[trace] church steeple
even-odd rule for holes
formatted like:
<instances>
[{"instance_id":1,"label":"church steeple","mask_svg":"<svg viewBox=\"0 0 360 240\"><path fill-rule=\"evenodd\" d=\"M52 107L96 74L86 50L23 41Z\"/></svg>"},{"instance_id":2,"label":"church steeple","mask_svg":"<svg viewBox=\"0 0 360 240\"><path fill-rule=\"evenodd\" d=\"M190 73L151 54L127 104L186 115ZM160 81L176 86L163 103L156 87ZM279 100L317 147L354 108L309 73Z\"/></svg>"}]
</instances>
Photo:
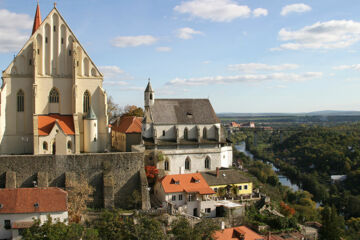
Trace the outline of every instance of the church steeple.
<instances>
[{"instance_id":1,"label":"church steeple","mask_svg":"<svg viewBox=\"0 0 360 240\"><path fill-rule=\"evenodd\" d=\"M153 89L152 89L150 81L150 77L148 80L148 84L144 93L144 98L145 106L145 110L148 107L152 106L154 103L155 98Z\"/></svg>"},{"instance_id":2,"label":"church steeple","mask_svg":"<svg viewBox=\"0 0 360 240\"><path fill-rule=\"evenodd\" d=\"M35 15L33 27L32 34L34 34L37 29L38 29L41 24L42 21L41 18L39 3L37 3L37 6Z\"/></svg>"}]
</instances>

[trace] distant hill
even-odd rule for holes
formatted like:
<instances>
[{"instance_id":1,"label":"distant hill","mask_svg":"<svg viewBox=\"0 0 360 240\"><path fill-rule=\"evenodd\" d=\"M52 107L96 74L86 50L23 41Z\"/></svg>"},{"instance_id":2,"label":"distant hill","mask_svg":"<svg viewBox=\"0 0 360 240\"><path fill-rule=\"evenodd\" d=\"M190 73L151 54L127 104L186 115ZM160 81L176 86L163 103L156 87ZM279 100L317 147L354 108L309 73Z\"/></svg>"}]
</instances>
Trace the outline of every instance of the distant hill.
<instances>
[{"instance_id":1,"label":"distant hill","mask_svg":"<svg viewBox=\"0 0 360 240\"><path fill-rule=\"evenodd\" d=\"M325 110L323 111L317 111L305 113L235 113L231 112L221 113L217 113L217 116L220 117L224 118L229 117L262 117L283 116L360 116L360 111L345 111L329 110Z\"/></svg>"}]
</instances>

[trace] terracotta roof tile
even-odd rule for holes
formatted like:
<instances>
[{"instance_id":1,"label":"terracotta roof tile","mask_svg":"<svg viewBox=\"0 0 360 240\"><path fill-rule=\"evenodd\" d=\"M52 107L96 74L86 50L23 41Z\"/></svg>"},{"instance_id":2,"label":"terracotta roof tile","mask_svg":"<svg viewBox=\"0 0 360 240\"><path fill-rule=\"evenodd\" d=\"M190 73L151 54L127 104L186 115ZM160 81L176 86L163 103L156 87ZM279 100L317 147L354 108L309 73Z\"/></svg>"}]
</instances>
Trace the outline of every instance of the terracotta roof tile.
<instances>
[{"instance_id":1,"label":"terracotta roof tile","mask_svg":"<svg viewBox=\"0 0 360 240\"><path fill-rule=\"evenodd\" d=\"M9 213L23 213L46 212L62 212L67 211L67 192L59 188L50 187L48 188L24 188L4 189L0 189L0 204L3 206L0 209L0 214Z\"/></svg>"},{"instance_id":2,"label":"terracotta roof tile","mask_svg":"<svg viewBox=\"0 0 360 240\"><path fill-rule=\"evenodd\" d=\"M44 115L38 116L38 134L44 136L49 135L56 121L57 121L60 127L66 135L74 135L75 133L74 127L73 116L69 115L68 115L49 114L51 115Z\"/></svg>"},{"instance_id":3,"label":"terracotta roof tile","mask_svg":"<svg viewBox=\"0 0 360 240\"><path fill-rule=\"evenodd\" d=\"M37 29L38 29L41 24L42 20L41 19L40 8L38 3L37 5L36 12L35 14L33 27L32 34L34 34Z\"/></svg>"},{"instance_id":4,"label":"terracotta roof tile","mask_svg":"<svg viewBox=\"0 0 360 240\"><path fill-rule=\"evenodd\" d=\"M253 231L247 227L245 226L238 226L238 227L223 229L225 230L216 231L214 235L214 238L218 240L239 240L241 235L245 236L244 237L244 240L262 240L266 239L262 236Z\"/></svg>"},{"instance_id":5,"label":"terracotta roof tile","mask_svg":"<svg viewBox=\"0 0 360 240\"><path fill-rule=\"evenodd\" d=\"M142 118L134 116L126 116L121 118L117 120L116 121L112 126L112 129L123 133L141 133L142 129L142 122L141 124Z\"/></svg>"},{"instance_id":6,"label":"terracotta roof tile","mask_svg":"<svg viewBox=\"0 0 360 240\"><path fill-rule=\"evenodd\" d=\"M215 193L208 185L205 180L200 173L189 173L191 174L186 174L168 175L160 179L163 188L166 193L183 192L189 192L187 193L195 192L201 194L213 194Z\"/></svg>"}]
</instances>

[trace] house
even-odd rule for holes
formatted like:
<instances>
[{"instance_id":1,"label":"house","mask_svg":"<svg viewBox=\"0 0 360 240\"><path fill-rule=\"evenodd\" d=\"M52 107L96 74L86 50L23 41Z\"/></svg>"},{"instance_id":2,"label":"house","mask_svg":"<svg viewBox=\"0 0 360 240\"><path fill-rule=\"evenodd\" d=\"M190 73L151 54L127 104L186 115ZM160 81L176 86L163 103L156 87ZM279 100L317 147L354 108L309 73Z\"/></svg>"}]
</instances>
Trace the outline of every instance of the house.
<instances>
[{"instance_id":1,"label":"house","mask_svg":"<svg viewBox=\"0 0 360 240\"><path fill-rule=\"evenodd\" d=\"M331 182L332 184L342 182L346 180L347 179L347 175L331 175L330 178L331 178Z\"/></svg>"},{"instance_id":2,"label":"house","mask_svg":"<svg viewBox=\"0 0 360 240\"><path fill-rule=\"evenodd\" d=\"M19 234L22 229L31 227L33 223L33 218L39 219L42 223L47 220L47 216L49 215L54 219L61 221L67 221L68 217L67 196L67 192L61 189L53 187L48 188L22 188L0 189L0 239L20 239Z\"/></svg>"},{"instance_id":3,"label":"house","mask_svg":"<svg viewBox=\"0 0 360 240\"><path fill-rule=\"evenodd\" d=\"M157 151L161 151L166 158L165 161L155 163L158 169L164 169L166 174L191 173L199 171L209 171L214 170L218 167L228 167L232 166L232 151L231 142L226 139L224 130L209 100L207 99L156 99L150 80L144 93L145 110L142 128L142 136L146 150Z\"/></svg>"},{"instance_id":4,"label":"house","mask_svg":"<svg viewBox=\"0 0 360 240\"><path fill-rule=\"evenodd\" d=\"M117 151L126 152L131 152L131 147L134 145L139 145L141 142L142 118L134 116L125 116L117 119L112 125L111 130L112 144L112 148Z\"/></svg>"},{"instance_id":5,"label":"house","mask_svg":"<svg viewBox=\"0 0 360 240\"><path fill-rule=\"evenodd\" d=\"M228 228L214 232L214 238L218 240L265 240L265 238L245 226L237 226L239 227Z\"/></svg>"},{"instance_id":6,"label":"house","mask_svg":"<svg viewBox=\"0 0 360 240\"><path fill-rule=\"evenodd\" d=\"M241 171L233 169L221 169L217 168L216 171L202 172L201 173L201 174L211 188L216 192L221 188L225 188L229 191L234 186L236 186L237 194L237 195L241 196L250 195L252 194L253 186L252 182L247 178L243 175Z\"/></svg>"},{"instance_id":7,"label":"house","mask_svg":"<svg viewBox=\"0 0 360 240\"><path fill-rule=\"evenodd\" d=\"M2 82L0 90L0 154L77 154L83 152L102 152L109 148L107 105L107 95L102 87L103 81L103 76L80 43L56 7L53 8L44 20L41 19L39 4L37 6L32 34L23 47L6 69L2 73Z\"/></svg>"}]
</instances>

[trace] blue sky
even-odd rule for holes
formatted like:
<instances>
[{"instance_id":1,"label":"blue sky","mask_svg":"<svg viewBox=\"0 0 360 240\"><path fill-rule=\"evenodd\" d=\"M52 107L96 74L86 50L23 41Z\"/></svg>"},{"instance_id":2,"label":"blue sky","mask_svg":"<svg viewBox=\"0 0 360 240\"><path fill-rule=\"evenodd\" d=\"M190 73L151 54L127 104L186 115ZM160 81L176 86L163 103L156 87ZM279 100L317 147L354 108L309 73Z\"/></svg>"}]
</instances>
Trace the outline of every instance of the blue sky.
<instances>
[{"instance_id":1,"label":"blue sky","mask_svg":"<svg viewBox=\"0 0 360 240\"><path fill-rule=\"evenodd\" d=\"M322 110L360 110L360 57L360 4L358 0L322 0L310 1L274 0L144 0L59 0L56 6L90 56L105 76L104 87L109 95L122 106L129 104L143 106L143 91L150 76L156 96L160 98L210 98L216 112L304 112ZM3 71L30 35L37 1L23 0L0 0L0 67ZM53 9L53 1L40 0L42 19Z\"/></svg>"}]
</instances>

